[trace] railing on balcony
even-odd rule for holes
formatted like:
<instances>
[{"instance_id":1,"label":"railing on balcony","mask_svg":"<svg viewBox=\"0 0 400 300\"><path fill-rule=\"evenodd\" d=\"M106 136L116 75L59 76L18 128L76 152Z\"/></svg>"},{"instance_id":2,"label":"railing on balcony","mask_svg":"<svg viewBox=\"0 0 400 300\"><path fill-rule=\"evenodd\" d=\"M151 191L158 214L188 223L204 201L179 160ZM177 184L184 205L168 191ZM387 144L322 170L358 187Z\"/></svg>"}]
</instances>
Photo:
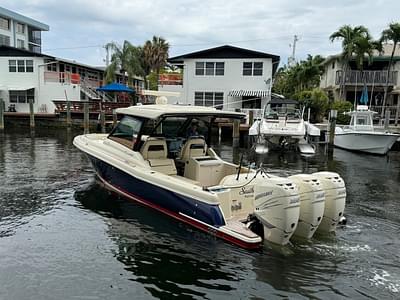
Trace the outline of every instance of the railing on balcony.
<instances>
[{"instance_id":1,"label":"railing on balcony","mask_svg":"<svg viewBox=\"0 0 400 300\"><path fill-rule=\"evenodd\" d=\"M158 85L183 85L183 78L182 74L160 74L158 80Z\"/></svg>"},{"instance_id":2,"label":"railing on balcony","mask_svg":"<svg viewBox=\"0 0 400 300\"><path fill-rule=\"evenodd\" d=\"M63 72L59 72L45 71L44 74L44 82L47 83L47 82L60 83L80 84L81 80L80 75L75 73Z\"/></svg>"},{"instance_id":3,"label":"railing on balcony","mask_svg":"<svg viewBox=\"0 0 400 300\"><path fill-rule=\"evenodd\" d=\"M89 109L90 113L99 113L101 108L107 114L112 114L113 110L117 108L127 107L130 106L130 102L110 102L90 101L70 101L71 113L84 113L84 104L87 103L89 104ZM55 112L58 113L65 113L67 110L67 101L63 100L54 100L52 101L56 107Z\"/></svg>"},{"instance_id":4,"label":"railing on balcony","mask_svg":"<svg viewBox=\"0 0 400 300\"><path fill-rule=\"evenodd\" d=\"M335 84L338 85L342 84L349 85L361 85L365 84L370 85L385 85L387 77L387 71L357 71L351 70L347 71L344 78L344 71L338 70L336 73L336 79ZM396 85L397 81L398 71L390 71L388 81L389 85Z\"/></svg>"}]
</instances>

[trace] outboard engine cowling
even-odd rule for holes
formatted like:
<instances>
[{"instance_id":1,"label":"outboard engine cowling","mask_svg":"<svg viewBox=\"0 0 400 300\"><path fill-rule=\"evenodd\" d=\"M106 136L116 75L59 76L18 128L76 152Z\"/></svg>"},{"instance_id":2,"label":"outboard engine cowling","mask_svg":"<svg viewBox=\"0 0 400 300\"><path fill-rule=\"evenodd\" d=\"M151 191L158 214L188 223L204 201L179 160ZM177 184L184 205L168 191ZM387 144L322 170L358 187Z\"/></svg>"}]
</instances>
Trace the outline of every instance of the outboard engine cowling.
<instances>
[{"instance_id":1,"label":"outboard engine cowling","mask_svg":"<svg viewBox=\"0 0 400 300\"><path fill-rule=\"evenodd\" d=\"M265 178L262 182L258 182L254 187L254 192L255 196L254 201L254 213L264 226L264 238L269 241L280 245L284 245L288 243L296 228L298 223L300 209L298 189L296 185L289 179L277 177L270 178Z\"/></svg>"},{"instance_id":2,"label":"outboard engine cowling","mask_svg":"<svg viewBox=\"0 0 400 300\"><path fill-rule=\"evenodd\" d=\"M325 204L324 215L320 225L317 230L319 232L331 232L335 231L338 224L344 212L346 197L346 190L344 181L339 174L332 172L316 172L318 173L313 173L321 182L325 192Z\"/></svg>"},{"instance_id":3,"label":"outboard engine cowling","mask_svg":"<svg viewBox=\"0 0 400 300\"><path fill-rule=\"evenodd\" d=\"M325 201L325 193L322 184L319 179L315 176L307 174L297 174L288 178L293 181L298 187L300 199L300 211L299 222L294 234L296 236L307 239L311 238L320 224L324 215Z\"/></svg>"}]
</instances>

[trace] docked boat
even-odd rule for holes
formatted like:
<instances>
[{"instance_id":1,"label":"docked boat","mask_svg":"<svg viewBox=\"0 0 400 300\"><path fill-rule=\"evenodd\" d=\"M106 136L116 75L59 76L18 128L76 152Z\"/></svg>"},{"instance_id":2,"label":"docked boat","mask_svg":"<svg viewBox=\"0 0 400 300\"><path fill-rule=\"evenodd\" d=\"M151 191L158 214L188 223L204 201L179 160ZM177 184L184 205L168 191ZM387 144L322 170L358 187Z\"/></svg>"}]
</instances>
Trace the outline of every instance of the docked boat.
<instances>
[{"instance_id":1,"label":"docked boat","mask_svg":"<svg viewBox=\"0 0 400 300\"><path fill-rule=\"evenodd\" d=\"M385 155L391 148L400 136L397 134L375 130L373 124L373 116L376 112L369 110L368 106L364 105L358 105L356 109L346 114L351 116L350 124L343 127L336 127L335 132L334 145L337 147L342 148L347 150L358 151L375 154Z\"/></svg>"},{"instance_id":2,"label":"docked boat","mask_svg":"<svg viewBox=\"0 0 400 300\"><path fill-rule=\"evenodd\" d=\"M211 130L212 125L216 118L240 119L244 118L244 114L205 107L155 104L116 109L121 119L110 134L89 134L77 136L74 140L74 145L89 156L98 177L107 188L130 200L137 202L208 233L242 247L250 249L260 247L264 239L277 244L286 245L293 234L309 239L321 224L326 224L322 230L326 232L334 231L344 211L346 194L344 181L338 174L329 172L320 172L309 175L298 175L294 178L283 178L271 175L262 168L256 170L222 160L210 146Z\"/></svg>"},{"instance_id":3,"label":"docked boat","mask_svg":"<svg viewBox=\"0 0 400 300\"><path fill-rule=\"evenodd\" d=\"M264 110L263 118L254 122L249 131L249 135L255 137L258 144L265 143L267 148L292 149L299 149L300 153L311 154L315 154L315 148L307 142L307 128L313 129L312 133L315 134L316 131L319 136L319 129L304 121L304 107L301 111L298 107L297 101L289 99L272 99L266 106Z\"/></svg>"}]
</instances>

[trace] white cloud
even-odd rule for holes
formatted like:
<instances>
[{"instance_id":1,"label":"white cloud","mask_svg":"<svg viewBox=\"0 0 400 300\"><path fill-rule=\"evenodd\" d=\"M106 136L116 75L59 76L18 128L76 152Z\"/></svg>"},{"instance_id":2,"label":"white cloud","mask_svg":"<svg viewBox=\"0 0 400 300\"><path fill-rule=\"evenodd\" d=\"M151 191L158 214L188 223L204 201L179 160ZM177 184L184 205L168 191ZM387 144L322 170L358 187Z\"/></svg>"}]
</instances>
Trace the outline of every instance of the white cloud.
<instances>
[{"instance_id":1,"label":"white cloud","mask_svg":"<svg viewBox=\"0 0 400 300\"><path fill-rule=\"evenodd\" d=\"M236 0L227 1L193 0L108 0L72 0L65 2L50 0L2 0L2 6L38 20L50 25L50 31L42 35L44 47L51 54L96 65L102 65L105 52L101 47L69 49L58 49L84 46L103 45L110 41L122 42L125 38L135 44L141 44L154 35L164 36L171 44L170 56L224 44L230 44L280 55L284 63L291 52L289 45L293 39L293 35L297 34L300 39L297 45L297 58L301 59L309 53L327 55L340 52L340 43L330 43L328 39L330 34L344 24L358 25L362 24L369 28L372 34L377 38L382 30L392 21L398 21L399 2L394 0L337 1L300 0L296 1L284 0L277 1L267 0L240 1Z\"/></svg>"}]
</instances>

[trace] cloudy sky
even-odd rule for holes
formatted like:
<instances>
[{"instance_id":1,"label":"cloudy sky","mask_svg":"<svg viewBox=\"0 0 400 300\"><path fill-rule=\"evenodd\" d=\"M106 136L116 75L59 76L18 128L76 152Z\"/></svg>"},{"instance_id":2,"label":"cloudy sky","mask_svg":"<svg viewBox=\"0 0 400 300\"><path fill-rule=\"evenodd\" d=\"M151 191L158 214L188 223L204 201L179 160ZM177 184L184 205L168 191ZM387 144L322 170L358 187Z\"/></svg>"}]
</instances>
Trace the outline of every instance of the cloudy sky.
<instances>
[{"instance_id":1,"label":"cloudy sky","mask_svg":"<svg viewBox=\"0 0 400 300\"><path fill-rule=\"evenodd\" d=\"M296 60L302 59L309 53L327 55L340 52L340 42L331 43L328 38L330 34L345 24L366 26L377 39L382 31L391 21L400 22L400 0L352 0L337 0L333 1L313 0L281 0L277 1L267 0L227 1L195 0L172 0L168 1L156 0L70 0L66 1L44 0L1 0L1 6L50 25L50 32L43 32L43 52L93 65L104 65L105 51L101 46L111 41L121 43L126 39L138 46L154 35L162 36L171 44L170 56L172 56L226 44L262 51L281 56L281 61L285 63L292 50L289 45L293 43L293 35L300 37L296 47Z\"/></svg>"}]
</instances>

